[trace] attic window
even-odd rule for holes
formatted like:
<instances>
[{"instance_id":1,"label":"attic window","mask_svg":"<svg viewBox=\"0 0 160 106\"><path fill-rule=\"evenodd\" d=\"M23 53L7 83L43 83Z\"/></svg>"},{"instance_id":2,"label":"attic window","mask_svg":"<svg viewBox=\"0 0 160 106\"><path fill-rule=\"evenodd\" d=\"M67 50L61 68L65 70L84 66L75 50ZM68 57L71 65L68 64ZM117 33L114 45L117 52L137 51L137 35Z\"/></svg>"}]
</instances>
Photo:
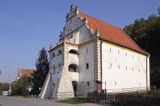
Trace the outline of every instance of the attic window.
<instances>
[{"instance_id":1,"label":"attic window","mask_svg":"<svg viewBox=\"0 0 160 106\"><path fill-rule=\"evenodd\" d=\"M80 55L79 54L79 52L77 50L73 49L72 48L69 52L69 53L74 54Z\"/></svg>"}]
</instances>

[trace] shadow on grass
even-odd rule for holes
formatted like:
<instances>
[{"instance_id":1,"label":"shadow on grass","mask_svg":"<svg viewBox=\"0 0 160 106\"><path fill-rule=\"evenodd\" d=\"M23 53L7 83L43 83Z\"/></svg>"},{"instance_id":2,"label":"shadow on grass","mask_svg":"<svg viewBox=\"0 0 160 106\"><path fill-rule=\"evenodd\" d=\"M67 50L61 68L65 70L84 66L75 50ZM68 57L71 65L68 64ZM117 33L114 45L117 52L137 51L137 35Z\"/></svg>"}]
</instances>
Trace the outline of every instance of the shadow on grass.
<instances>
[{"instance_id":1,"label":"shadow on grass","mask_svg":"<svg viewBox=\"0 0 160 106\"><path fill-rule=\"evenodd\" d=\"M62 100L58 101L58 102L70 104L79 104L88 103L88 102L87 98L70 98L68 99Z\"/></svg>"}]
</instances>

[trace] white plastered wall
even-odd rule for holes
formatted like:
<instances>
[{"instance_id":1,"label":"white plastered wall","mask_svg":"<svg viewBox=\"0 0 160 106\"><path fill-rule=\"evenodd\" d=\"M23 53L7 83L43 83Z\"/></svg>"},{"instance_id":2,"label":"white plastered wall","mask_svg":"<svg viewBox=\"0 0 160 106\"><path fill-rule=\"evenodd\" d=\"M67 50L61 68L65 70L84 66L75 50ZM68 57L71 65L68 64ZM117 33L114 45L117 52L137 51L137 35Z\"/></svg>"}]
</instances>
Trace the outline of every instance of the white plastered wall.
<instances>
[{"instance_id":1,"label":"white plastered wall","mask_svg":"<svg viewBox=\"0 0 160 106\"><path fill-rule=\"evenodd\" d=\"M146 76L150 75L149 74L149 70L147 70L147 66L149 68L148 64L146 64L147 58L146 58L147 56L141 54L125 48L118 46L115 45L107 42L103 42L102 45L102 73L103 89L108 89L108 92L122 92L126 90L134 91L137 90L146 89L147 85L148 87L148 82L147 82L149 79L146 80Z\"/></svg>"},{"instance_id":2,"label":"white plastered wall","mask_svg":"<svg viewBox=\"0 0 160 106\"><path fill-rule=\"evenodd\" d=\"M87 44L80 47L79 52L80 50L80 66L79 64L80 68L80 87L81 91L79 92L82 92L83 96L86 96L88 91L89 92L90 92L95 90L95 86L94 75L94 57L93 48L94 50L93 42L88 44ZM86 65L88 62L89 67L87 70ZM89 81L89 86L87 85L87 81Z\"/></svg>"}]
</instances>

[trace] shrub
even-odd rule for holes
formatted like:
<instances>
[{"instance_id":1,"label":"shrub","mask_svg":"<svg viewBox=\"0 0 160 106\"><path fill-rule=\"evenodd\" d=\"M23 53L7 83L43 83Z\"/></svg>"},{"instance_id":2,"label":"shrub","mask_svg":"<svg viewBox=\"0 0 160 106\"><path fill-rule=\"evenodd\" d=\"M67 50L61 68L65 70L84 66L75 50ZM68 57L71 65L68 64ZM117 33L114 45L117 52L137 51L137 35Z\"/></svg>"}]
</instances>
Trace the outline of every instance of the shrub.
<instances>
[{"instance_id":1,"label":"shrub","mask_svg":"<svg viewBox=\"0 0 160 106\"><path fill-rule=\"evenodd\" d=\"M111 101L113 102L110 104L114 104L122 106L160 106L160 91L156 90L152 90L154 91L150 91L146 93L137 93L121 94L117 94L115 97L115 101Z\"/></svg>"}]
</instances>

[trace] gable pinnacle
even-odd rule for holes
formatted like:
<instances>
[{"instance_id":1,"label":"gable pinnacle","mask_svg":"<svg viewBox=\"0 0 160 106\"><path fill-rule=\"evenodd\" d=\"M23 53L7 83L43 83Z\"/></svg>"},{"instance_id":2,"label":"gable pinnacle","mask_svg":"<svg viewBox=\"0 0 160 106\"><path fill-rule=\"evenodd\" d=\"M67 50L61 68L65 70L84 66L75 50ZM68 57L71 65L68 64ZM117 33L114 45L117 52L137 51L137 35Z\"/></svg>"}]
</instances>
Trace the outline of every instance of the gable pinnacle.
<instances>
[{"instance_id":1,"label":"gable pinnacle","mask_svg":"<svg viewBox=\"0 0 160 106\"><path fill-rule=\"evenodd\" d=\"M77 5L76 4L75 11L78 15L79 9Z\"/></svg>"},{"instance_id":2,"label":"gable pinnacle","mask_svg":"<svg viewBox=\"0 0 160 106\"><path fill-rule=\"evenodd\" d=\"M73 12L74 10L74 5L72 3L70 7L70 12Z\"/></svg>"}]
</instances>

